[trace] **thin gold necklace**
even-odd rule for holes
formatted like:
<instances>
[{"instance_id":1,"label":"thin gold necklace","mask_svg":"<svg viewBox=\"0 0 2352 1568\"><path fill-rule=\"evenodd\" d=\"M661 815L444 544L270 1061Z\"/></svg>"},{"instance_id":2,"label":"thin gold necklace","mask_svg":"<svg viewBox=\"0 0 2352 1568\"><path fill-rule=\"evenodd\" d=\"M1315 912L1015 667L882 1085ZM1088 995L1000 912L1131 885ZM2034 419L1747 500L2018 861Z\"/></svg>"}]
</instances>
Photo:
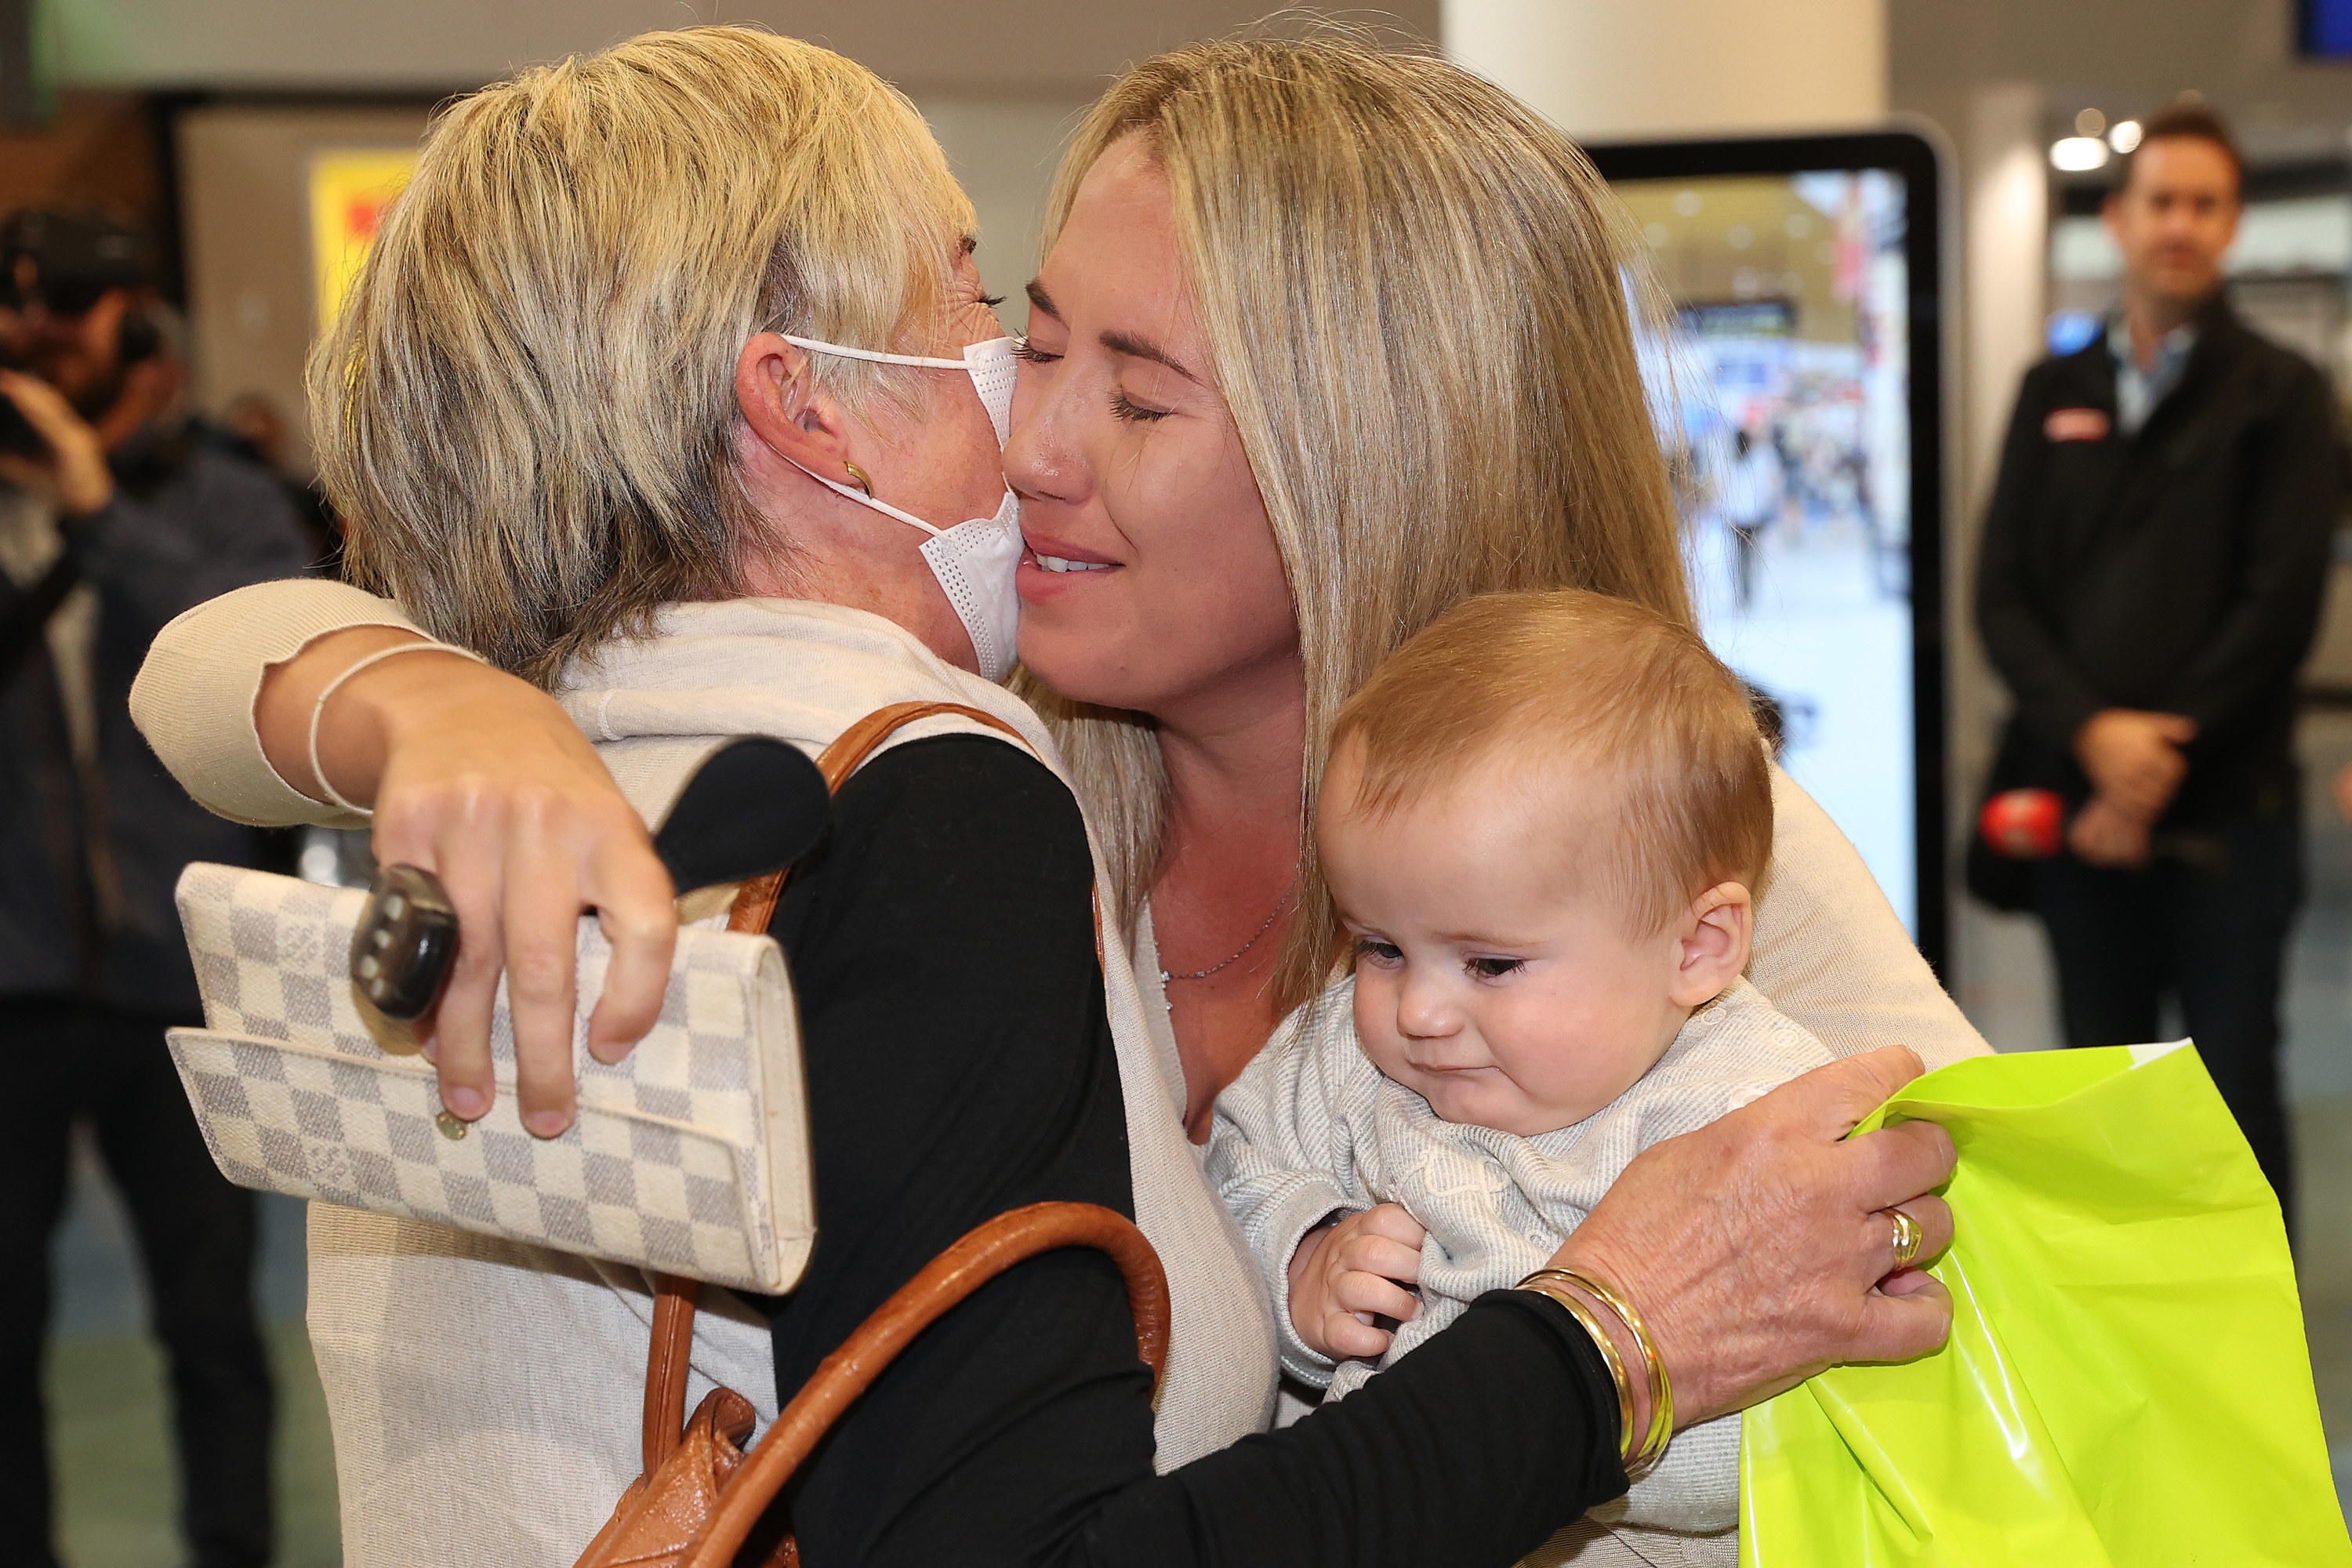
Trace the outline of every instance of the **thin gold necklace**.
<instances>
[{"instance_id":1,"label":"thin gold necklace","mask_svg":"<svg viewBox=\"0 0 2352 1568\"><path fill-rule=\"evenodd\" d=\"M1297 872L1295 868L1292 883L1285 888L1267 917L1255 933L1237 950L1226 959L1203 970L1181 974L1175 974L1163 968L1159 973L1163 985L1177 982L1198 980L1209 977L1235 963L1252 950L1272 927L1295 891Z\"/></svg>"}]
</instances>

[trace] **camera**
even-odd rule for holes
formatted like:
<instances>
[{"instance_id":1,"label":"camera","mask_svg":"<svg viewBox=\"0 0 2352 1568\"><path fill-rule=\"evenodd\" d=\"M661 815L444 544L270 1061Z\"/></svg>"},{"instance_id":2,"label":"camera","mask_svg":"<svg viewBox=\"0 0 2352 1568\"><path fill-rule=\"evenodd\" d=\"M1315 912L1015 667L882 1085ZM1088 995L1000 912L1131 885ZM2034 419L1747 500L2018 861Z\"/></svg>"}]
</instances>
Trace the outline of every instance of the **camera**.
<instances>
[{"instance_id":1,"label":"camera","mask_svg":"<svg viewBox=\"0 0 2352 1568\"><path fill-rule=\"evenodd\" d=\"M114 289L142 289L152 284L154 268L152 249L144 230L136 225L100 215L37 208L16 212L0 224L0 308L26 316L80 317ZM37 458L47 456L47 444L12 401L0 396L0 451ZM162 335L152 321L133 310L122 318L117 347L118 363L127 364L154 356L163 347ZM0 342L0 368L37 374L17 345Z\"/></svg>"}]
</instances>

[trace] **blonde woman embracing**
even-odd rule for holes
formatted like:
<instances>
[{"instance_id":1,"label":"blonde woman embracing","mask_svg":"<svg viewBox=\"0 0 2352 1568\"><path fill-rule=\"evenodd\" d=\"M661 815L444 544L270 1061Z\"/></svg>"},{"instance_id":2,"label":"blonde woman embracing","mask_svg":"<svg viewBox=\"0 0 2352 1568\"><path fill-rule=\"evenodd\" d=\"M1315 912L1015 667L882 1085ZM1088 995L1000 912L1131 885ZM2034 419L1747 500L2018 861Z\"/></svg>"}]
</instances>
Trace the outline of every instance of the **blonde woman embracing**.
<instances>
[{"instance_id":1,"label":"blonde woman embracing","mask_svg":"<svg viewBox=\"0 0 2352 1568\"><path fill-rule=\"evenodd\" d=\"M1495 588L1592 587L1687 620L1668 491L1633 362L1617 213L1580 155L1504 94L1437 60L1325 43L1206 45L1139 67L1088 117L1058 181L1008 427L991 419L999 336L968 262L970 211L906 101L838 56L760 33L723 27L648 37L488 89L443 119L313 379L327 469L364 577L398 605L329 584L271 584L193 611L158 642L135 702L160 755L214 808L256 820L373 821L378 856L437 869L461 909L467 945L435 1029L445 1101L462 1117L488 1103L488 1005L502 967L513 991L520 1108L546 1137L571 1120L572 922L596 910L616 950L585 1038L610 1058L649 1026L678 917L644 826L719 738L756 731L816 748L877 706L923 697L983 710L1026 743L954 723L915 731L845 785L832 837L777 910L807 1035L820 1232L810 1276L791 1297L704 1312L696 1367L774 1406L869 1309L969 1225L1039 1197L1083 1197L1134 1214L1169 1268L1177 1311L1169 1381L1155 1413L1115 1274L1076 1254L1026 1264L945 1319L854 1410L793 1491L793 1522L810 1563L1506 1563L1625 1485L1618 1391L1595 1338L1552 1296L1495 1291L1360 1395L1271 1434L1273 1332L1253 1271L1185 1142L1285 1011L1319 991L1331 963L1307 816L1336 709L1389 650L1465 595ZM1940 1342L1948 1311L1932 1280L1893 1266L1893 1204L1941 1245L1948 1142L1926 1125L1837 1141L1919 1064L1979 1049L1834 828L1785 780L1754 979L1782 1010L1854 1056L1636 1162L1557 1259L1614 1280L1655 1330L1683 1423L1734 1410L1834 1360L1911 1355ZM352 1563L571 1562L632 1473L646 1287L620 1270L402 1222L321 1210L312 1219L312 1331L331 1406ZM1017 585L1024 702L1000 686ZM1088 894L1111 916L1097 968ZM1631 1331L1588 1302L1612 1348Z\"/></svg>"}]
</instances>

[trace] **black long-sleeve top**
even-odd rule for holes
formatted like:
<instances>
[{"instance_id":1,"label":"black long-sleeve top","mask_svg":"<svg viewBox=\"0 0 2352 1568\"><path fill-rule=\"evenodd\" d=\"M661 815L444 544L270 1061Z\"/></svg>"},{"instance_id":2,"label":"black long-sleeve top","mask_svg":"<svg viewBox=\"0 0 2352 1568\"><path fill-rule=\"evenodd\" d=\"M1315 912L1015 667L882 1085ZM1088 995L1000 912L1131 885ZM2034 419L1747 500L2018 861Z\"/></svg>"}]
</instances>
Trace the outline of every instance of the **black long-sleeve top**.
<instances>
[{"instance_id":1,"label":"black long-sleeve top","mask_svg":"<svg viewBox=\"0 0 2352 1568\"><path fill-rule=\"evenodd\" d=\"M2041 784L2080 802L2090 789L2071 752L2074 734L2095 711L2116 706L2185 714L2200 726L2166 826L2205 826L2252 811L2293 809L2293 677L2315 636L2345 480L2345 461L2327 384L2310 363L2248 331L2218 294L2197 319L2197 342L2179 383L2131 437L2116 425L2116 364L2104 334L2079 353L2042 362L2026 375L2011 425L1983 537L1978 593L1979 628L2017 704L2003 764L2004 784Z\"/></svg>"},{"instance_id":2,"label":"black long-sleeve top","mask_svg":"<svg viewBox=\"0 0 2352 1568\"><path fill-rule=\"evenodd\" d=\"M1032 1259L987 1286L921 1337L836 1427L788 1489L791 1521L810 1568L954 1563L978 1568L1506 1566L1592 1505L1623 1491L1613 1388L1597 1352L1557 1303L1525 1292L1497 1291L1347 1402L1155 1478L1150 1373L1139 1360L1123 1283L1107 1258L1076 1250ZM1005 1208L1049 1199L1091 1202L1133 1215L1122 1095L1094 944L1092 865L1078 809L1066 788L1028 754L992 738L958 735L908 742L877 756L843 787L828 837L795 873L771 927L790 957L803 1012L819 1233L805 1279L771 1310L779 1396L787 1400L862 1319L952 1240Z\"/></svg>"}]
</instances>

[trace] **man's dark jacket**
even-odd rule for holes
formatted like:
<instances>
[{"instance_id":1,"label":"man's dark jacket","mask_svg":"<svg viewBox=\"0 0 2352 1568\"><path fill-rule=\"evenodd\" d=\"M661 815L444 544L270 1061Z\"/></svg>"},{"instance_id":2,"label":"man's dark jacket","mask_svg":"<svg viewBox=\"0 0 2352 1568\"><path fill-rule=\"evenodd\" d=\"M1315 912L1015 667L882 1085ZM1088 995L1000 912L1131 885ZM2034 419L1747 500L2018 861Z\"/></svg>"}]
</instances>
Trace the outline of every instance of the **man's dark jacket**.
<instances>
[{"instance_id":1,"label":"man's dark jacket","mask_svg":"<svg viewBox=\"0 0 2352 1568\"><path fill-rule=\"evenodd\" d=\"M2103 334L2081 352L2043 362L2027 374L2010 428L1983 542L1977 601L1979 626L1992 659L2013 692L2017 710L1995 772L1995 787L2048 786L2078 805L2091 790L2071 751L2075 731L2098 710L2118 707L2185 714L2199 725L2188 775L2160 826L2187 829L2295 808L2294 678L2316 629L2346 478L2345 454L2326 381L2307 361L2249 331L2219 295L2197 317L2197 340L2181 378L2130 437L2116 424L2116 365Z\"/></svg>"},{"instance_id":2,"label":"man's dark jacket","mask_svg":"<svg viewBox=\"0 0 2352 1568\"><path fill-rule=\"evenodd\" d=\"M115 457L116 498L69 535L85 580L98 590L98 621L94 664L99 791L84 791L73 766L56 668L42 647L0 688L0 1005L16 996L77 996L160 1017L194 1018L199 995L172 897L179 871L192 859L253 865L264 850L257 832L205 813L170 778L131 721L128 690L156 633L178 612L240 585L301 574L311 555L281 485L270 472L217 450L194 428L150 428ZM0 575L0 617L21 606L22 594Z\"/></svg>"}]
</instances>

